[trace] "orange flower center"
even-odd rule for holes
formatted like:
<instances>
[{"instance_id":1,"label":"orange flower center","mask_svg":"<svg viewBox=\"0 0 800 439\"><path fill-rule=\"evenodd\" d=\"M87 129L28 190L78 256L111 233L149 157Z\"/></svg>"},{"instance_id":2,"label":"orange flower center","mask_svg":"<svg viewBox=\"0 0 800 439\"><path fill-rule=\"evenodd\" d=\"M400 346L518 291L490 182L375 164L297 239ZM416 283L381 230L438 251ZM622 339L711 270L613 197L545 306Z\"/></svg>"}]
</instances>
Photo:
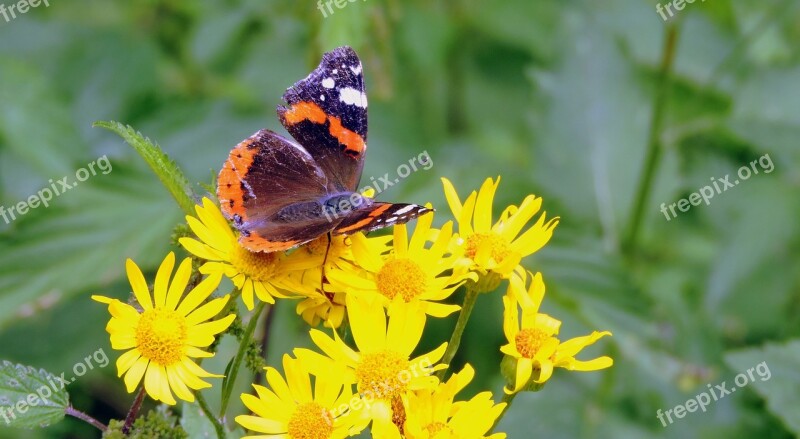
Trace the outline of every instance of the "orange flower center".
<instances>
[{"instance_id":1,"label":"orange flower center","mask_svg":"<svg viewBox=\"0 0 800 439\"><path fill-rule=\"evenodd\" d=\"M449 426L441 422L433 422L425 427L429 434L429 437L434 437L438 433L443 430L453 433Z\"/></svg>"},{"instance_id":2,"label":"orange flower center","mask_svg":"<svg viewBox=\"0 0 800 439\"><path fill-rule=\"evenodd\" d=\"M143 356L156 364L163 366L169 366L180 362L184 355L188 329L186 319L175 311L163 309L151 309L142 314L135 329L135 338L136 346Z\"/></svg>"},{"instance_id":3,"label":"orange flower center","mask_svg":"<svg viewBox=\"0 0 800 439\"><path fill-rule=\"evenodd\" d=\"M500 263L511 253L511 249L507 241L501 236L495 233L477 233L468 237L466 243L465 255L474 260L479 251L484 248L489 247L490 254L496 263Z\"/></svg>"},{"instance_id":4,"label":"orange flower center","mask_svg":"<svg viewBox=\"0 0 800 439\"><path fill-rule=\"evenodd\" d=\"M408 388L408 379L404 380L403 372L409 370L409 359L396 352L386 350L377 353L363 354L355 370L358 391L366 397L377 399L389 400L402 394Z\"/></svg>"},{"instance_id":5,"label":"orange flower center","mask_svg":"<svg viewBox=\"0 0 800 439\"><path fill-rule=\"evenodd\" d=\"M300 248L304 249L310 256L320 257L324 259L326 251L328 255L327 263L333 262L344 256L350 246L350 238L342 235L338 236L332 236L330 239L330 246L328 242L328 235L323 235ZM322 259L320 259L320 264L322 263Z\"/></svg>"},{"instance_id":6,"label":"orange flower center","mask_svg":"<svg viewBox=\"0 0 800 439\"><path fill-rule=\"evenodd\" d=\"M234 246L231 256L231 263L240 273L244 274L254 281L270 281L275 274L281 252L273 252L269 253L259 252L251 252L241 246L237 242Z\"/></svg>"},{"instance_id":7,"label":"orange flower center","mask_svg":"<svg viewBox=\"0 0 800 439\"><path fill-rule=\"evenodd\" d=\"M531 359L535 356L544 343L546 341L552 337L540 329L532 328L527 328L520 331L515 338L515 342L517 349L523 357Z\"/></svg>"},{"instance_id":8,"label":"orange flower center","mask_svg":"<svg viewBox=\"0 0 800 439\"><path fill-rule=\"evenodd\" d=\"M423 269L415 262L409 259L402 259L394 259L387 261L378 273L376 281L379 292L391 300L397 297L402 297L405 302L409 302L426 291L426 275Z\"/></svg>"},{"instance_id":9,"label":"orange flower center","mask_svg":"<svg viewBox=\"0 0 800 439\"><path fill-rule=\"evenodd\" d=\"M299 404L294 413L291 417L288 423L288 435L293 439L327 439L331 437L334 430L334 420L332 415L329 411L319 404L315 402Z\"/></svg>"}]
</instances>

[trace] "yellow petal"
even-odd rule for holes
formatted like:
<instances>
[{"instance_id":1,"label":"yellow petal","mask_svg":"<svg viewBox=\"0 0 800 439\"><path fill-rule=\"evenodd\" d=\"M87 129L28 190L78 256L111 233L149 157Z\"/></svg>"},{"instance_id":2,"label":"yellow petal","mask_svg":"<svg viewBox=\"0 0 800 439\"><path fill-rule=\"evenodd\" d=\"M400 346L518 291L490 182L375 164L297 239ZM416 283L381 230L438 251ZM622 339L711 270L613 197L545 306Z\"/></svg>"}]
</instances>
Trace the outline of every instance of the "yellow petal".
<instances>
[{"instance_id":1,"label":"yellow petal","mask_svg":"<svg viewBox=\"0 0 800 439\"><path fill-rule=\"evenodd\" d=\"M516 372L514 392L517 392L523 388L527 384L531 377L533 368L533 364L531 360L527 358L523 357L517 361L517 368Z\"/></svg>"},{"instance_id":2,"label":"yellow petal","mask_svg":"<svg viewBox=\"0 0 800 439\"><path fill-rule=\"evenodd\" d=\"M131 368L138 360L141 356L141 353L137 349L133 349L127 352L126 352L119 357L116 362L116 365L119 375L123 374Z\"/></svg>"},{"instance_id":3,"label":"yellow petal","mask_svg":"<svg viewBox=\"0 0 800 439\"><path fill-rule=\"evenodd\" d=\"M487 178L482 185L478 193L475 207L474 220L475 233L486 233L491 231L492 219L493 200L495 192L499 183L499 176L496 185L491 178Z\"/></svg>"},{"instance_id":4,"label":"yellow petal","mask_svg":"<svg viewBox=\"0 0 800 439\"><path fill-rule=\"evenodd\" d=\"M140 269L131 259L126 259L126 267L127 275L135 296L139 303L145 311L153 308L149 290L144 277Z\"/></svg>"},{"instance_id":5,"label":"yellow petal","mask_svg":"<svg viewBox=\"0 0 800 439\"><path fill-rule=\"evenodd\" d=\"M352 295L347 295L346 297L348 312L352 329L353 337L360 351L365 352L376 352L386 349L386 333L387 329L386 318L383 306L377 301L369 303Z\"/></svg>"},{"instance_id":6,"label":"yellow petal","mask_svg":"<svg viewBox=\"0 0 800 439\"><path fill-rule=\"evenodd\" d=\"M567 365L561 366L569 370L580 371L592 371L604 369L613 366L613 359L607 356L602 356L592 360L584 361L577 360L573 358Z\"/></svg>"},{"instance_id":7,"label":"yellow petal","mask_svg":"<svg viewBox=\"0 0 800 439\"><path fill-rule=\"evenodd\" d=\"M146 358L140 357L130 368L125 375L124 382L128 393L132 393L136 389L147 369L149 362ZM120 376L125 372L118 372L118 376Z\"/></svg>"},{"instance_id":8,"label":"yellow petal","mask_svg":"<svg viewBox=\"0 0 800 439\"><path fill-rule=\"evenodd\" d=\"M300 361L293 359L288 355L284 355L283 359L284 369L286 380L295 402L301 403L313 401L311 386L311 381L308 373L304 370Z\"/></svg>"},{"instance_id":9,"label":"yellow petal","mask_svg":"<svg viewBox=\"0 0 800 439\"><path fill-rule=\"evenodd\" d=\"M611 332L607 331L600 332L594 331L593 333L587 336L578 337L568 340L560 345L558 351L558 357L572 357L582 350L584 348L592 344L604 336L611 336Z\"/></svg>"},{"instance_id":10,"label":"yellow petal","mask_svg":"<svg viewBox=\"0 0 800 439\"><path fill-rule=\"evenodd\" d=\"M515 238L531 218L538 212L541 207L543 200L532 195L528 195L523 201L518 209L505 223L501 224L503 230L497 230L503 233L501 234L512 242Z\"/></svg>"},{"instance_id":11,"label":"yellow petal","mask_svg":"<svg viewBox=\"0 0 800 439\"><path fill-rule=\"evenodd\" d=\"M190 391L177 372L175 364L174 365L166 367L166 374L170 388L174 391L177 397L188 402L195 402L194 394Z\"/></svg>"},{"instance_id":12,"label":"yellow petal","mask_svg":"<svg viewBox=\"0 0 800 439\"><path fill-rule=\"evenodd\" d=\"M396 257L399 258L405 258L408 252L408 247L407 228L405 224L399 224L394 226L393 235L393 245Z\"/></svg>"},{"instance_id":13,"label":"yellow petal","mask_svg":"<svg viewBox=\"0 0 800 439\"><path fill-rule=\"evenodd\" d=\"M442 177L441 180L443 184L445 196L452 213L455 218L459 218L461 214L462 205L455 189L451 182L446 178Z\"/></svg>"},{"instance_id":14,"label":"yellow petal","mask_svg":"<svg viewBox=\"0 0 800 439\"><path fill-rule=\"evenodd\" d=\"M179 243L190 253L202 259L213 261L219 261L225 259L220 252L192 238L184 237L179 239Z\"/></svg>"},{"instance_id":15,"label":"yellow petal","mask_svg":"<svg viewBox=\"0 0 800 439\"><path fill-rule=\"evenodd\" d=\"M236 422L248 430L270 434L267 436L248 436L249 438L290 439L292 438L287 434L276 434L278 433L287 431L287 427L285 423L269 419L247 415L240 415L235 418Z\"/></svg>"},{"instance_id":16,"label":"yellow petal","mask_svg":"<svg viewBox=\"0 0 800 439\"><path fill-rule=\"evenodd\" d=\"M191 258L185 258L181 263L177 270L168 290L166 299L165 308L169 310L175 310L186 289L192 271L191 266Z\"/></svg>"},{"instance_id":17,"label":"yellow petal","mask_svg":"<svg viewBox=\"0 0 800 439\"><path fill-rule=\"evenodd\" d=\"M195 325L210 319L218 315L225 307L230 297L228 294L226 296L215 299L196 309L188 315L186 317L187 324L191 325Z\"/></svg>"},{"instance_id":18,"label":"yellow petal","mask_svg":"<svg viewBox=\"0 0 800 439\"><path fill-rule=\"evenodd\" d=\"M175 260L175 254L171 251L164 259L157 272L157 273L153 289L154 297L154 306L157 308L161 308L165 305L169 279L173 271Z\"/></svg>"},{"instance_id":19,"label":"yellow petal","mask_svg":"<svg viewBox=\"0 0 800 439\"><path fill-rule=\"evenodd\" d=\"M407 357L412 353L417 346L422 336L426 320L426 315L415 302L408 304L401 302L396 302L390 309L390 315L386 337L386 347ZM383 311L381 308L381 315Z\"/></svg>"}]
</instances>

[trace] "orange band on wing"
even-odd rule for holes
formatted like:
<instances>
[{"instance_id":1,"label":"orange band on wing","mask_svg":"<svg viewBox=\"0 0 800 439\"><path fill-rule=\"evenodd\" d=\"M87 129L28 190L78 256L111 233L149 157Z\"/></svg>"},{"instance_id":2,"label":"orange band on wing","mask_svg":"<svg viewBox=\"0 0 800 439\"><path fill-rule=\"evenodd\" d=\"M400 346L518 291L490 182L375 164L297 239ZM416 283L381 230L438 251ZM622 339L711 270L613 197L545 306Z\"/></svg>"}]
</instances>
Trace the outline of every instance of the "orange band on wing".
<instances>
[{"instance_id":1,"label":"orange band on wing","mask_svg":"<svg viewBox=\"0 0 800 439\"><path fill-rule=\"evenodd\" d=\"M312 102L301 102L294 104L284 113L285 120L291 125L294 125L303 121L308 120L314 123L323 124L327 118L326 113L316 104Z\"/></svg>"},{"instance_id":2,"label":"orange band on wing","mask_svg":"<svg viewBox=\"0 0 800 439\"><path fill-rule=\"evenodd\" d=\"M313 123L322 124L327 120L329 121L329 133L341 144L345 146L345 151L349 151L356 157L362 154L366 147L365 141L359 134L344 127L341 122L340 118L332 116L328 116L318 105L312 102L300 102L292 105L289 109L284 112L285 121L290 125L294 125L303 121L307 120Z\"/></svg>"},{"instance_id":3,"label":"orange band on wing","mask_svg":"<svg viewBox=\"0 0 800 439\"><path fill-rule=\"evenodd\" d=\"M217 190L217 194L223 213L229 218L239 215L243 221L247 220L246 209L245 211L244 203L249 196L243 188L242 182L253 162L257 149L250 149L249 147L253 142L253 138L249 138L239 143L234 149L232 149L218 176Z\"/></svg>"},{"instance_id":4,"label":"orange band on wing","mask_svg":"<svg viewBox=\"0 0 800 439\"><path fill-rule=\"evenodd\" d=\"M329 116L328 119L330 123L329 131L331 135L337 139L339 143L345 146L345 151L352 151L356 157L363 153L366 146L363 138L356 133L346 128L341 124L341 120L337 117Z\"/></svg>"},{"instance_id":5,"label":"orange band on wing","mask_svg":"<svg viewBox=\"0 0 800 439\"><path fill-rule=\"evenodd\" d=\"M371 223L374 219L380 215L392 206L392 204L384 204L369 213L368 217L364 218L361 220L351 225L341 229L335 230L336 234L346 233L352 231L357 230Z\"/></svg>"},{"instance_id":6,"label":"orange band on wing","mask_svg":"<svg viewBox=\"0 0 800 439\"><path fill-rule=\"evenodd\" d=\"M299 244L301 241L297 240L285 241L281 242L275 241L270 241L256 234L252 234L249 236L240 236L239 241L242 246L253 252L266 252L285 251Z\"/></svg>"}]
</instances>

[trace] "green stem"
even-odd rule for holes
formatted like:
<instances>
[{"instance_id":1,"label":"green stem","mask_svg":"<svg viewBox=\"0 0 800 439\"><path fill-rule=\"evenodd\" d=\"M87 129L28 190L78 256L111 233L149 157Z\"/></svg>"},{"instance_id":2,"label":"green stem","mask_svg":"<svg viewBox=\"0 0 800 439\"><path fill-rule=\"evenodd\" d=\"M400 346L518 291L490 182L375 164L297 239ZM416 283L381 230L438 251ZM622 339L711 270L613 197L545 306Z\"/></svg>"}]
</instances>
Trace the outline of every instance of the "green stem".
<instances>
[{"instance_id":1,"label":"green stem","mask_svg":"<svg viewBox=\"0 0 800 439\"><path fill-rule=\"evenodd\" d=\"M490 431L494 431L494 430L498 425L507 412L516 397L517 393L510 394L504 394L501 402L506 404L500 414L495 421L495 422Z\"/></svg>"},{"instance_id":2,"label":"green stem","mask_svg":"<svg viewBox=\"0 0 800 439\"><path fill-rule=\"evenodd\" d=\"M126 419L121 431L126 436L128 435L133 424L140 410L146 392L143 384L139 389L139 390L126 417Z\"/></svg>"},{"instance_id":3,"label":"green stem","mask_svg":"<svg viewBox=\"0 0 800 439\"><path fill-rule=\"evenodd\" d=\"M97 428L104 433L107 429L107 426L103 424L94 418L83 412L76 409L70 405L65 409L65 414L76 418L81 420Z\"/></svg>"},{"instance_id":4,"label":"green stem","mask_svg":"<svg viewBox=\"0 0 800 439\"><path fill-rule=\"evenodd\" d=\"M626 250L632 253L635 248L640 228L644 217L644 213L655 177L657 168L662 152L662 147L660 139L668 99L673 62L675 57L678 32L674 24L669 24L666 29L657 92L651 117L647 153L645 161L645 167L638 186L638 191L633 209L629 231L625 244Z\"/></svg>"},{"instance_id":5,"label":"green stem","mask_svg":"<svg viewBox=\"0 0 800 439\"><path fill-rule=\"evenodd\" d=\"M239 348L229 371L229 375L226 379L222 391L220 417L224 417L236 380L240 367L246 353L254 332L259 321L261 315L267 303L262 301L257 305L253 314L247 326L240 342Z\"/></svg>"},{"instance_id":6,"label":"green stem","mask_svg":"<svg viewBox=\"0 0 800 439\"><path fill-rule=\"evenodd\" d=\"M474 308L479 293L468 287L467 288L465 298L460 311L458 319L449 343L440 364L444 364L448 366L437 373L437 377L442 380L458 350L461 340L463 334L470 316Z\"/></svg>"},{"instance_id":7,"label":"green stem","mask_svg":"<svg viewBox=\"0 0 800 439\"><path fill-rule=\"evenodd\" d=\"M196 399L199 406L205 415L213 425L218 438L219 439L226 439L226 434L225 429L219 419L215 417L208 404L201 392L199 390L195 392Z\"/></svg>"}]
</instances>

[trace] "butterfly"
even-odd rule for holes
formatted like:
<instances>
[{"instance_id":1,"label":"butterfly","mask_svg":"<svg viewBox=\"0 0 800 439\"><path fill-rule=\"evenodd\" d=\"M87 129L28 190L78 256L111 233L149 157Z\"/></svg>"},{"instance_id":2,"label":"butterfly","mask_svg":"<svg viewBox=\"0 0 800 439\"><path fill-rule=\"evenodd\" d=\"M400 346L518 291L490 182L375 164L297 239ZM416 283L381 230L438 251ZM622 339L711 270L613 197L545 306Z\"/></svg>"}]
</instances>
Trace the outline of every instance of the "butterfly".
<instances>
[{"instance_id":1,"label":"butterfly","mask_svg":"<svg viewBox=\"0 0 800 439\"><path fill-rule=\"evenodd\" d=\"M367 148L367 101L361 60L352 48L344 46L325 53L318 67L287 90L282 98L287 103L276 108L279 120L295 141L263 128L231 149L218 177L217 193L223 213L240 232L239 244L251 251L260 252L283 251L306 243L326 234L339 235L371 231L392 225L405 223L433 210L416 204L378 202L357 192Z\"/></svg>"}]
</instances>

